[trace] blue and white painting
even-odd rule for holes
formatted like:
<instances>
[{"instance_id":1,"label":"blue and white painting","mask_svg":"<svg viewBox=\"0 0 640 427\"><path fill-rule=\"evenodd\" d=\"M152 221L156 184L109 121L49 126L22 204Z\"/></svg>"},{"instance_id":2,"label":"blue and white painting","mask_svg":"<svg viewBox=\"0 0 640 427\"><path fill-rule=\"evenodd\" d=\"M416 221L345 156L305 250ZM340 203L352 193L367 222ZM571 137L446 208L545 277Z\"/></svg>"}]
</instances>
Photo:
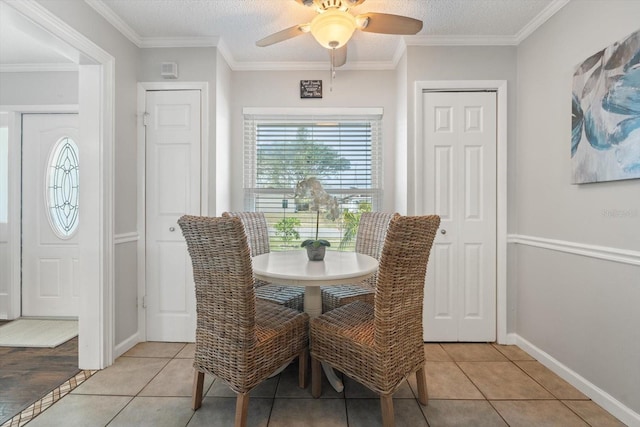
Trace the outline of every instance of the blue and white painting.
<instances>
[{"instance_id":1,"label":"blue and white painting","mask_svg":"<svg viewBox=\"0 0 640 427\"><path fill-rule=\"evenodd\" d=\"M577 67L573 77L571 154L573 174L571 181L575 184L640 178L640 29L622 40L598 52L587 59Z\"/></svg>"}]
</instances>

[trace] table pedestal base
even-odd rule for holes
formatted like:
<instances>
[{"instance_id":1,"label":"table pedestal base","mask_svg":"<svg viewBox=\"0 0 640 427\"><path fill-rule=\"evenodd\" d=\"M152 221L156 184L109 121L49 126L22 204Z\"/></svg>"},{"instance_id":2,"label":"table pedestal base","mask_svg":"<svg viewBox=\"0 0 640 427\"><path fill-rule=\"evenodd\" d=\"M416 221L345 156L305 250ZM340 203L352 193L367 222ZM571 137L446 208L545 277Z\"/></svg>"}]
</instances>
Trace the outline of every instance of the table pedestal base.
<instances>
[{"instance_id":1,"label":"table pedestal base","mask_svg":"<svg viewBox=\"0 0 640 427\"><path fill-rule=\"evenodd\" d=\"M321 362L322 367L324 371L331 386L339 393L343 391L344 387L343 382L339 379L335 373L334 369L329 364L325 362Z\"/></svg>"},{"instance_id":2,"label":"table pedestal base","mask_svg":"<svg viewBox=\"0 0 640 427\"><path fill-rule=\"evenodd\" d=\"M322 313L322 305L321 290L319 286L308 286L305 288L304 303L304 311L312 318L319 317ZM338 378L333 369L329 364L323 362L322 365L324 371L331 386L339 393L344 390L344 386L341 380Z\"/></svg>"}]
</instances>

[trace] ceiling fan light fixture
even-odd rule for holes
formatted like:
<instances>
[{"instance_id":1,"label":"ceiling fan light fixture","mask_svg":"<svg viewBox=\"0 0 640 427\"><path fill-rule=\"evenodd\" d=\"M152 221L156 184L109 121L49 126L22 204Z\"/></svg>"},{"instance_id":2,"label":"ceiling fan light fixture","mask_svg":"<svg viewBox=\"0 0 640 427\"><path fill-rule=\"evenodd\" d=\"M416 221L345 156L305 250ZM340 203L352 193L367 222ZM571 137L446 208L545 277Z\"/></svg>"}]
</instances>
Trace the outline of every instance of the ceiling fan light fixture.
<instances>
[{"instance_id":1,"label":"ceiling fan light fixture","mask_svg":"<svg viewBox=\"0 0 640 427\"><path fill-rule=\"evenodd\" d=\"M315 17L311 22L311 33L319 44L328 49L337 49L342 47L348 42L356 28L356 21L354 16L347 12L337 9L329 9Z\"/></svg>"}]
</instances>

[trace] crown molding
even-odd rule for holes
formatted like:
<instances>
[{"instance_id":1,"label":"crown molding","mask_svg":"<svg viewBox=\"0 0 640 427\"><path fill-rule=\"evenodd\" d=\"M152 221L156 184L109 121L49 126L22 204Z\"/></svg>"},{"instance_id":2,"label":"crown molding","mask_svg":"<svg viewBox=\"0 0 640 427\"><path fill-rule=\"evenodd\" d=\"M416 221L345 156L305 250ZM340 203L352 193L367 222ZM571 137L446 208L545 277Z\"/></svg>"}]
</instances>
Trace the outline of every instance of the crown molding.
<instances>
[{"instance_id":1,"label":"crown molding","mask_svg":"<svg viewBox=\"0 0 640 427\"><path fill-rule=\"evenodd\" d=\"M519 44L541 26L567 4L568 4L570 0L554 0L546 7L528 23L515 35L516 44Z\"/></svg>"},{"instance_id":2,"label":"crown molding","mask_svg":"<svg viewBox=\"0 0 640 427\"><path fill-rule=\"evenodd\" d=\"M217 45L217 49L218 51L226 62L229 67L233 70L235 70L237 65L238 65L235 60L224 40L220 39L219 38Z\"/></svg>"},{"instance_id":3,"label":"crown molding","mask_svg":"<svg viewBox=\"0 0 640 427\"><path fill-rule=\"evenodd\" d=\"M402 57L406 51L407 49L407 45L405 39L405 37L401 37L397 45L396 50L392 59L392 61L394 65L394 69L396 68Z\"/></svg>"},{"instance_id":4,"label":"crown molding","mask_svg":"<svg viewBox=\"0 0 640 427\"><path fill-rule=\"evenodd\" d=\"M85 0L86 3L102 16L121 33L133 43L140 48L144 39L139 35L127 24L110 8L100 0Z\"/></svg>"},{"instance_id":5,"label":"crown molding","mask_svg":"<svg viewBox=\"0 0 640 427\"><path fill-rule=\"evenodd\" d=\"M0 72L4 73L15 72L78 72L78 65L73 63L25 63L23 64L4 64L0 65Z\"/></svg>"}]
</instances>

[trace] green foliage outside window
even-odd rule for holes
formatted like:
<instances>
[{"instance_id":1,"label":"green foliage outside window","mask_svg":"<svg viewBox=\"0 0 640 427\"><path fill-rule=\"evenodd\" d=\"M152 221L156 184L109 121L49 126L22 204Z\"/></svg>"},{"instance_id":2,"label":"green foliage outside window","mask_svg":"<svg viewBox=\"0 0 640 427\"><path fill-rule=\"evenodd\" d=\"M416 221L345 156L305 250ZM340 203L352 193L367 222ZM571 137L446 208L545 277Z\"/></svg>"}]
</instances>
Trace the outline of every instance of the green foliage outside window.
<instances>
[{"instance_id":1,"label":"green foliage outside window","mask_svg":"<svg viewBox=\"0 0 640 427\"><path fill-rule=\"evenodd\" d=\"M339 248L343 250L354 242L356 237L362 212L371 212L372 208L371 203L366 202L358 203L358 211L356 212L345 211L343 215L343 227L344 233Z\"/></svg>"},{"instance_id":2,"label":"green foliage outside window","mask_svg":"<svg viewBox=\"0 0 640 427\"><path fill-rule=\"evenodd\" d=\"M301 224L300 220L296 217L285 217L278 222L274 224L275 231L275 235L281 239L284 246L289 246L290 242L300 239L299 233L296 229L297 226L298 228Z\"/></svg>"}]
</instances>

